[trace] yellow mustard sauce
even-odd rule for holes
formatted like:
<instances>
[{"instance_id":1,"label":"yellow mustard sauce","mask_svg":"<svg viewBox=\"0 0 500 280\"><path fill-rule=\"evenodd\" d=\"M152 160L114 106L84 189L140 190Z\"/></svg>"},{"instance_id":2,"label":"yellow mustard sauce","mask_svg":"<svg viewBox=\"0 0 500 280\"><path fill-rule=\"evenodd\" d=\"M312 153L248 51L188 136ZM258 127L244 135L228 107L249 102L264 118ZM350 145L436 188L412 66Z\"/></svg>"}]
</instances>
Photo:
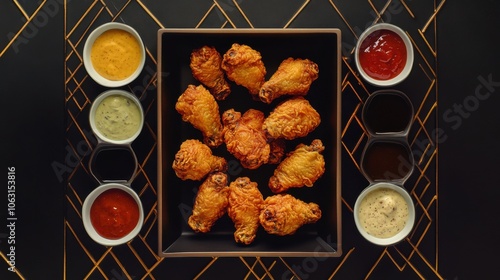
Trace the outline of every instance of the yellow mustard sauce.
<instances>
[{"instance_id":1,"label":"yellow mustard sauce","mask_svg":"<svg viewBox=\"0 0 500 280\"><path fill-rule=\"evenodd\" d=\"M365 196L360 205L358 214L359 220L366 232L373 236L380 238L388 238L393 236L400 232L405 226L409 216L408 206L404 198L394 190L386 188L382 188L371 192Z\"/></svg>"},{"instance_id":2,"label":"yellow mustard sauce","mask_svg":"<svg viewBox=\"0 0 500 280\"><path fill-rule=\"evenodd\" d=\"M95 123L98 130L106 137L112 140L124 140L133 136L138 130L142 121L140 110L136 103L124 96L120 95L110 95L102 100L96 109L95 118Z\"/></svg>"},{"instance_id":3,"label":"yellow mustard sauce","mask_svg":"<svg viewBox=\"0 0 500 280\"><path fill-rule=\"evenodd\" d=\"M133 35L126 31L118 29L112 29L107 31L106 31L97 38L92 46L90 55L92 64L97 73L109 80L113 80L114 81L126 79L134 73L139 66L142 57L140 45L138 41Z\"/></svg>"}]
</instances>

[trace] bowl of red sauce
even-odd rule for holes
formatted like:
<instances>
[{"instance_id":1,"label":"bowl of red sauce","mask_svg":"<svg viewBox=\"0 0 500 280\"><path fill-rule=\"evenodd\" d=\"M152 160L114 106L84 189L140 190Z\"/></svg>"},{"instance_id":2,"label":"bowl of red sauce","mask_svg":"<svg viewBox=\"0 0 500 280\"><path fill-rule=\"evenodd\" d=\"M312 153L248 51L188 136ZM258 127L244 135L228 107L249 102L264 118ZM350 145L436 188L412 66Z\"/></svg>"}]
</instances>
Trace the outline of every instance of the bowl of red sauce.
<instances>
[{"instance_id":1,"label":"bowl of red sauce","mask_svg":"<svg viewBox=\"0 0 500 280\"><path fill-rule=\"evenodd\" d=\"M114 246L126 243L133 239L140 231L144 220L144 215L141 200L134 190L125 185L117 183L110 183L101 185L95 189L88 195L83 204L82 211L82 216L84 227L91 238L99 244L107 246Z\"/></svg>"},{"instance_id":2,"label":"bowl of red sauce","mask_svg":"<svg viewBox=\"0 0 500 280\"><path fill-rule=\"evenodd\" d=\"M355 57L355 62L359 72L363 79L373 85L386 87L395 85L403 81L410 74L413 64L414 57L413 48L410 40L406 33L400 28L392 24L384 23L380 23L367 28L360 36L356 46Z\"/></svg>"}]
</instances>

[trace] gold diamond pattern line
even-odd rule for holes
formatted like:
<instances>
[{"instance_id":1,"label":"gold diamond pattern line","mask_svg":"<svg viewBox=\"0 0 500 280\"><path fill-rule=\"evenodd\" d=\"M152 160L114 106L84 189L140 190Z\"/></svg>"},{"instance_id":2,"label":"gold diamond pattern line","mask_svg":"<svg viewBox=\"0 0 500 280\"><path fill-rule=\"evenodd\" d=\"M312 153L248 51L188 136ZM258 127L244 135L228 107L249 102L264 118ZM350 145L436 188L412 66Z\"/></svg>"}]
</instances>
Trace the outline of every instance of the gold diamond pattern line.
<instances>
[{"instance_id":1,"label":"gold diamond pattern line","mask_svg":"<svg viewBox=\"0 0 500 280\"><path fill-rule=\"evenodd\" d=\"M308 4L309 4L310 0L306 0L298 10L292 17L285 25L283 28L288 28L289 26L297 17L305 8Z\"/></svg>"}]
</instances>

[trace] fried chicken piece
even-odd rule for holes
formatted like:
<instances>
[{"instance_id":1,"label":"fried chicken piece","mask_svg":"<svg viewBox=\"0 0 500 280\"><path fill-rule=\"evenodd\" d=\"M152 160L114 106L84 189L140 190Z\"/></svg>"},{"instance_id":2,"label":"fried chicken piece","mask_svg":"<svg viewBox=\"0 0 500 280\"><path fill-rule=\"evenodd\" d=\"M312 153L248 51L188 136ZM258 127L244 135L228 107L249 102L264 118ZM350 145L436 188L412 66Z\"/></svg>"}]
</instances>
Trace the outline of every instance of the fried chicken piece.
<instances>
[{"instance_id":1,"label":"fried chicken piece","mask_svg":"<svg viewBox=\"0 0 500 280\"><path fill-rule=\"evenodd\" d=\"M217 171L223 171L227 170L227 163L224 158L212 155L212 151L209 147L198 140L194 139L190 139L185 141L181 144L180 149L176 154L172 166L177 176L183 180L200 180L208 174Z\"/></svg>"},{"instance_id":2,"label":"fried chicken piece","mask_svg":"<svg viewBox=\"0 0 500 280\"><path fill-rule=\"evenodd\" d=\"M269 115L264 121L263 128L271 139L283 138L287 140L292 140L300 137L304 137L316 128L320 124L321 120L319 113L315 110L305 98L298 96L280 103Z\"/></svg>"},{"instance_id":3,"label":"fried chicken piece","mask_svg":"<svg viewBox=\"0 0 500 280\"><path fill-rule=\"evenodd\" d=\"M310 146L299 144L294 151L290 152L286 158L278 165L269 181L269 187L273 193L280 193L292 188L296 188L305 186L310 187L325 173L325 161L323 155L321 154L324 150L324 147L320 139L314 139Z\"/></svg>"},{"instance_id":4,"label":"fried chicken piece","mask_svg":"<svg viewBox=\"0 0 500 280\"><path fill-rule=\"evenodd\" d=\"M245 244L247 245L252 243L256 236L259 225L259 217L262 205L264 200L256 182L252 182L248 177L239 177L229 185L230 192L229 199L228 213L235 226L234 238L236 242Z\"/></svg>"},{"instance_id":5,"label":"fried chicken piece","mask_svg":"<svg viewBox=\"0 0 500 280\"><path fill-rule=\"evenodd\" d=\"M215 99L203 85L196 86L190 84L185 91L180 96L174 108L182 115L182 120L191 123L194 127L202 132L204 139L204 143L211 147L216 147L223 143L223 127L221 121L219 110L219 107Z\"/></svg>"},{"instance_id":6,"label":"fried chicken piece","mask_svg":"<svg viewBox=\"0 0 500 280\"><path fill-rule=\"evenodd\" d=\"M224 73L221 68L222 58L221 54L213 47L208 46L204 46L193 51L190 57L190 66L193 76L199 81L207 87L216 100L224 100L229 95L231 91L229 83L225 79Z\"/></svg>"},{"instance_id":7,"label":"fried chicken piece","mask_svg":"<svg viewBox=\"0 0 500 280\"><path fill-rule=\"evenodd\" d=\"M291 57L281 62L276 72L272 75L270 79L263 84L260 90L259 95L260 100L268 104L277 98L284 95L305 96L308 92L313 81L318 78L319 70L318 65L309 59L295 59Z\"/></svg>"},{"instance_id":8,"label":"fried chicken piece","mask_svg":"<svg viewBox=\"0 0 500 280\"><path fill-rule=\"evenodd\" d=\"M229 190L227 178L227 174L220 172L209 175L199 188L195 200L192 214L188 219L189 226L196 232L200 232L204 233L209 232L211 228L219 218L223 216L226 212L228 204Z\"/></svg>"},{"instance_id":9,"label":"fried chicken piece","mask_svg":"<svg viewBox=\"0 0 500 280\"><path fill-rule=\"evenodd\" d=\"M268 163L271 164L276 164L280 163L285 154L286 144L284 139L280 138L273 140L270 143L271 152L270 153Z\"/></svg>"},{"instance_id":10,"label":"fried chicken piece","mask_svg":"<svg viewBox=\"0 0 500 280\"><path fill-rule=\"evenodd\" d=\"M230 49L223 55L222 68L225 71L228 78L237 84L246 87L255 99L258 99L258 95L261 87L265 81L266 69L262 60L261 53L246 45L242 45L234 43Z\"/></svg>"},{"instance_id":11,"label":"fried chicken piece","mask_svg":"<svg viewBox=\"0 0 500 280\"><path fill-rule=\"evenodd\" d=\"M224 126L224 139L226 144L227 150L239 160L243 167L250 169L255 169L268 162L270 151L270 146L267 142L267 139L265 133L262 129L262 125L264 120L264 113L254 109L250 109L242 115L233 109L229 109L223 113L222 118Z\"/></svg>"},{"instance_id":12,"label":"fried chicken piece","mask_svg":"<svg viewBox=\"0 0 500 280\"><path fill-rule=\"evenodd\" d=\"M270 196L265 199L263 207L259 217L260 223L265 230L269 233L281 236L294 234L299 228L305 224L309 224L317 222L321 218L322 212L317 203L307 203L296 198L288 194L277 194L279 195Z\"/></svg>"}]
</instances>

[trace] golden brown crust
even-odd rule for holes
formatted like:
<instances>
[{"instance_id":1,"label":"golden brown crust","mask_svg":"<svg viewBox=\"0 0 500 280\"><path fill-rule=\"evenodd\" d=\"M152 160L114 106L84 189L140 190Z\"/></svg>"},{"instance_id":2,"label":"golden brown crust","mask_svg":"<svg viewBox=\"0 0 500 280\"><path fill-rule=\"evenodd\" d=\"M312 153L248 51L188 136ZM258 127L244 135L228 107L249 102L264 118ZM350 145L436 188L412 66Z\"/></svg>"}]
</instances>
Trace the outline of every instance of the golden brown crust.
<instances>
[{"instance_id":1,"label":"golden brown crust","mask_svg":"<svg viewBox=\"0 0 500 280\"><path fill-rule=\"evenodd\" d=\"M229 216L234 223L235 227L234 238L236 242L246 244L251 244L255 239L259 225L259 217L262 205L264 201L263 197L258 188L257 183L253 182L247 177L241 177L230 183L230 190L228 212Z\"/></svg>"},{"instance_id":2,"label":"golden brown crust","mask_svg":"<svg viewBox=\"0 0 500 280\"><path fill-rule=\"evenodd\" d=\"M222 58L221 54L213 47L208 46L204 46L193 51L190 57L190 66L193 76L207 87L216 100L224 100L229 95L231 91L229 83L225 79L224 73L221 68Z\"/></svg>"},{"instance_id":3,"label":"golden brown crust","mask_svg":"<svg viewBox=\"0 0 500 280\"><path fill-rule=\"evenodd\" d=\"M317 64L308 59L301 59L299 58L295 59L291 57L281 62L276 72L272 75L270 79L263 84L260 90L259 95L260 100L269 104L274 100L284 95L305 96L308 92L313 81L317 80L319 73L319 69Z\"/></svg>"},{"instance_id":4,"label":"golden brown crust","mask_svg":"<svg viewBox=\"0 0 500 280\"><path fill-rule=\"evenodd\" d=\"M215 99L203 85L195 86L190 84L185 91L181 95L176 103L175 108L182 116L183 121L189 122L196 128L201 131L204 137L204 143L212 147L216 147L223 143L223 127L221 121L219 110L219 107Z\"/></svg>"},{"instance_id":5,"label":"golden brown crust","mask_svg":"<svg viewBox=\"0 0 500 280\"><path fill-rule=\"evenodd\" d=\"M243 167L250 169L255 169L268 162L270 151L270 146L267 142L267 138L264 131L262 130L262 126L264 119L264 113L254 109L250 109L242 115L233 109L229 109L223 113L222 119L224 126L224 139L226 144L227 150L239 160Z\"/></svg>"},{"instance_id":6,"label":"golden brown crust","mask_svg":"<svg viewBox=\"0 0 500 280\"><path fill-rule=\"evenodd\" d=\"M310 146L300 144L278 165L269 181L269 187L273 193L280 193L292 188L297 188L305 186L310 187L325 173L325 161L323 156L321 153L325 149L320 139L314 139Z\"/></svg>"},{"instance_id":7,"label":"golden brown crust","mask_svg":"<svg viewBox=\"0 0 500 280\"><path fill-rule=\"evenodd\" d=\"M319 113L315 110L305 98L301 97L294 97L278 104L275 108L264 121L263 128L271 139L283 138L287 140L291 140L308 135L312 131L320 124L321 120Z\"/></svg>"},{"instance_id":8,"label":"golden brown crust","mask_svg":"<svg viewBox=\"0 0 500 280\"><path fill-rule=\"evenodd\" d=\"M194 139L189 139L182 143L179 150L176 154L172 167L179 178L183 180L200 180L208 174L215 171L225 171L227 168L227 161L223 158L212 155L212 151L209 147L198 140Z\"/></svg>"},{"instance_id":9,"label":"golden brown crust","mask_svg":"<svg viewBox=\"0 0 500 280\"><path fill-rule=\"evenodd\" d=\"M261 212L259 217L260 223L262 226L268 233L282 236L294 234L299 228L305 224L316 223L321 217L322 213L317 203L307 203L288 194L279 194L266 198Z\"/></svg>"},{"instance_id":10,"label":"golden brown crust","mask_svg":"<svg viewBox=\"0 0 500 280\"><path fill-rule=\"evenodd\" d=\"M228 78L237 84L247 88L252 95L257 99L261 86L265 81L266 69L262 60L261 54L247 45L242 45L234 43L230 49L223 55L222 68L225 71Z\"/></svg>"},{"instance_id":11,"label":"golden brown crust","mask_svg":"<svg viewBox=\"0 0 500 280\"><path fill-rule=\"evenodd\" d=\"M188 221L189 226L196 232L200 232L204 233L210 231L215 222L226 213L226 210L228 205L229 189L227 179L227 175L221 172L210 174L198 189L195 201L192 214L189 218Z\"/></svg>"}]
</instances>

